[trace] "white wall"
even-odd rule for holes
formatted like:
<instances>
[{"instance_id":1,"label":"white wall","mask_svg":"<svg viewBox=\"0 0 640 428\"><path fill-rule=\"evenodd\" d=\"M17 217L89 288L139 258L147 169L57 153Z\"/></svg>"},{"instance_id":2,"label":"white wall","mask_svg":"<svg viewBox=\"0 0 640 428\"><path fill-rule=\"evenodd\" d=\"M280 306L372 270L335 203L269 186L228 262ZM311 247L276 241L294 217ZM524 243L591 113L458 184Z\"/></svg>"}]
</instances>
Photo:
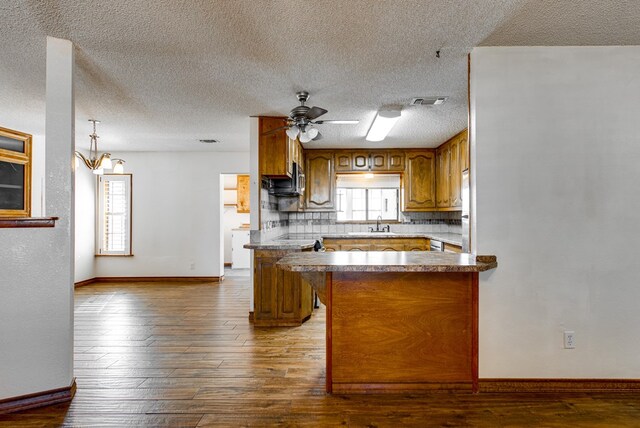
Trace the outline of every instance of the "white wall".
<instances>
[{"instance_id":1,"label":"white wall","mask_svg":"<svg viewBox=\"0 0 640 428\"><path fill-rule=\"evenodd\" d=\"M640 133L637 126L640 115L640 47L518 47L514 48L475 48L471 57L472 161L477 220L474 243L478 254L497 254L499 266L495 271L480 275L480 377L567 378L640 378L640 272L635 251L640 233L640 191ZM576 330L576 350L563 349L563 330Z\"/></svg>"},{"instance_id":2,"label":"white wall","mask_svg":"<svg viewBox=\"0 0 640 428\"><path fill-rule=\"evenodd\" d=\"M249 170L249 154L245 152L221 152L217 153L187 152L124 152L111 154L115 157L126 159L125 172L133 174L132 231L132 241L133 257L97 257L96 276L223 276L223 255L221 251L221 206L222 200L220 174L241 172Z\"/></svg>"},{"instance_id":3,"label":"white wall","mask_svg":"<svg viewBox=\"0 0 640 428\"><path fill-rule=\"evenodd\" d=\"M95 236L96 214L95 210L96 204L96 176L81 162L76 169L75 184L76 188L75 197L76 218L75 227L75 283L96 277Z\"/></svg>"},{"instance_id":4,"label":"white wall","mask_svg":"<svg viewBox=\"0 0 640 428\"><path fill-rule=\"evenodd\" d=\"M73 375L73 182L72 162L74 114L73 89L73 45L65 40L47 38L46 149L45 156L42 156L42 139L35 140L37 156L34 160L34 178L42 175L42 160L46 158L47 216L58 216L59 220L54 228L30 228L0 229L0 400L70 386Z\"/></svg>"}]
</instances>

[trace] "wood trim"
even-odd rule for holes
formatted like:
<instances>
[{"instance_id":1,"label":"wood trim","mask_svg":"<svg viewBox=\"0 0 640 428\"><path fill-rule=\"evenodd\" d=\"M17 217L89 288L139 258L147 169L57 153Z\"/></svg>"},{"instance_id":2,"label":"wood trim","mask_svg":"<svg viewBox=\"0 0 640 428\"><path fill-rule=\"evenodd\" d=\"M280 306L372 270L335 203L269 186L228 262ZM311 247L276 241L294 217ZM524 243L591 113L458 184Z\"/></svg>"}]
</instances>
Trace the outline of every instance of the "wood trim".
<instances>
[{"instance_id":1,"label":"wood trim","mask_svg":"<svg viewBox=\"0 0 640 428\"><path fill-rule=\"evenodd\" d=\"M255 320L255 316L254 311L249 311L249 313L248 318L250 323L253 323Z\"/></svg>"},{"instance_id":2,"label":"wood trim","mask_svg":"<svg viewBox=\"0 0 640 428\"><path fill-rule=\"evenodd\" d=\"M0 228L38 228L55 227L55 222L60 218L56 217L6 217L4 218L0 217Z\"/></svg>"},{"instance_id":3,"label":"wood trim","mask_svg":"<svg viewBox=\"0 0 640 428\"><path fill-rule=\"evenodd\" d=\"M90 284L113 283L151 282L161 282L184 283L222 282L224 280L224 276L215 277L215 276L207 277L209 276L179 277L180 276L170 277L97 277L78 282L73 285L76 287L85 286Z\"/></svg>"},{"instance_id":4,"label":"wood trim","mask_svg":"<svg viewBox=\"0 0 640 428\"><path fill-rule=\"evenodd\" d=\"M428 383L424 382L420 383L377 383L369 384L347 383L339 383L337 382L333 384L333 393L338 394L385 394L408 393L424 391L427 392L437 392L439 391L449 393L453 391L464 392L469 392L472 386L468 383Z\"/></svg>"},{"instance_id":5,"label":"wood trim","mask_svg":"<svg viewBox=\"0 0 640 428\"><path fill-rule=\"evenodd\" d=\"M230 262L225 262L224 265L224 267L232 267L232 263Z\"/></svg>"},{"instance_id":6,"label":"wood trim","mask_svg":"<svg viewBox=\"0 0 640 428\"><path fill-rule=\"evenodd\" d=\"M332 370L332 272L327 272L325 277L326 291L326 368L326 393L333 393Z\"/></svg>"},{"instance_id":7,"label":"wood trim","mask_svg":"<svg viewBox=\"0 0 640 428\"><path fill-rule=\"evenodd\" d=\"M472 350L471 366L472 370L472 393L479 393L479 315L479 275L477 272L471 274L471 279L472 309L471 307L472 315L472 342L471 346Z\"/></svg>"},{"instance_id":8,"label":"wood trim","mask_svg":"<svg viewBox=\"0 0 640 428\"><path fill-rule=\"evenodd\" d=\"M72 400L76 391L76 380L74 378L69 386L65 387L36 393L0 400L0 414L4 414L16 412L39 407L47 406Z\"/></svg>"},{"instance_id":9,"label":"wood trim","mask_svg":"<svg viewBox=\"0 0 640 428\"><path fill-rule=\"evenodd\" d=\"M565 392L595 392L599 391L618 392L640 391L640 379L590 379L536 378L481 378L479 381L479 392L488 393L537 393L546 392L550 393Z\"/></svg>"}]
</instances>

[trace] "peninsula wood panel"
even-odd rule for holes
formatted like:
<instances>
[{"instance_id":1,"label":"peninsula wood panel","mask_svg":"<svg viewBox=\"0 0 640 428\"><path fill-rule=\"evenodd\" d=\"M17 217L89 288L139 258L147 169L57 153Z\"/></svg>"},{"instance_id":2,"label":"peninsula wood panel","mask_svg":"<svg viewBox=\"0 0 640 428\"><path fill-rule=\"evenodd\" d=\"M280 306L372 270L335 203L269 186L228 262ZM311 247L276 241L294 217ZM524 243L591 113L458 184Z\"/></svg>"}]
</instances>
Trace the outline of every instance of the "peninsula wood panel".
<instances>
[{"instance_id":1,"label":"peninsula wood panel","mask_svg":"<svg viewBox=\"0 0 640 428\"><path fill-rule=\"evenodd\" d=\"M313 292L309 283L303 280L299 273L281 270L276 264L278 260L288 253L286 251L254 250L254 322L256 326L296 326L302 324L311 314L313 310L312 296Z\"/></svg>"},{"instance_id":2,"label":"peninsula wood panel","mask_svg":"<svg viewBox=\"0 0 640 428\"><path fill-rule=\"evenodd\" d=\"M422 151L418 152L408 152L406 155L406 166L405 173L403 177L404 197L404 211L422 211L437 207L436 206L435 152L431 151Z\"/></svg>"},{"instance_id":3,"label":"peninsula wood panel","mask_svg":"<svg viewBox=\"0 0 640 428\"><path fill-rule=\"evenodd\" d=\"M434 388L438 383L450 388L456 385L461 389L470 389L474 378L472 365L474 350L472 344L473 322L472 273L384 273L334 272L332 276L331 293L332 384L334 393L341 390L340 384L344 384L346 389L367 389L367 385L389 384L393 389L402 390L402 383L409 383L408 390L419 388L418 384L423 383L425 388Z\"/></svg>"}]
</instances>

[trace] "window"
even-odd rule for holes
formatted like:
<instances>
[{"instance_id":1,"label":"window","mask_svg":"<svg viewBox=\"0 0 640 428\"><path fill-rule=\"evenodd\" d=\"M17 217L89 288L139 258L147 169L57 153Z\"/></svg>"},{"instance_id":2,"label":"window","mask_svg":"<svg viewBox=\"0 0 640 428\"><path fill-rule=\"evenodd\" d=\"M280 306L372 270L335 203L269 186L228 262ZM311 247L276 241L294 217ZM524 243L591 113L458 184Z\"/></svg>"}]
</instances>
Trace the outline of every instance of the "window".
<instances>
[{"instance_id":1,"label":"window","mask_svg":"<svg viewBox=\"0 0 640 428\"><path fill-rule=\"evenodd\" d=\"M396 174L378 174L371 178L367 178L363 175L345 175L337 175L337 221L376 221L380 215L383 220L398 220L399 212L400 176Z\"/></svg>"},{"instance_id":2,"label":"window","mask_svg":"<svg viewBox=\"0 0 640 428\"><path fill-rule=\"evenodd\" d=\"M31 213L31 149L32 139L31 135L3 128L0 128L0 217L6 216L11 217L29 217Z\"/></svg>"},{"instance_id":3,"label":"window","mask_svg":"<svg viewBox=\"0 0 640 428\"><path fill-rule=\"evenodd\" d=\"M105 174L98 177L98 209L97 214L98 218L97 237L97 255L131 255L131 182L132 178L130 174Z\"/></svg>"}]
</instances>

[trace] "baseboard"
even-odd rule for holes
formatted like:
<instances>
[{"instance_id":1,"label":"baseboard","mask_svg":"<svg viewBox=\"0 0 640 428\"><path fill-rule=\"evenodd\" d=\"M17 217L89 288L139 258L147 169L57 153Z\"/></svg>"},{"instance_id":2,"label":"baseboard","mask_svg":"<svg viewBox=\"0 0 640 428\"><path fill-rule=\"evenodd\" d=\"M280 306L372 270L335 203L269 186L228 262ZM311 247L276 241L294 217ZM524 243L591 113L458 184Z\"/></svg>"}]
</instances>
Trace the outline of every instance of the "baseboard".
<instances>
[{"instance_id":1,"label":"baseboard","mask_svg":"<svg viewBox=\"0 0 640 428\"><path fill-rule=\"evenodd\" d=\"M479 378L479 393L503 392L507 393L520 392L530 393L549 392L596 392L601 391L618 392L640 391L640 379L578 379L546 378Z\"/></svg>"},{"instance_id":2,"label":"baseboard","mask_svg":"<svg viewBox=\"0 0 640 428\"><path fill-rule=\"evenodd\" d=\"M57 389L0 400L0 414L6 414L25 410L35 408L71 401L75 395L76 389L76 382L74 378L70 386Z\"/></svg>"},{"instance_id":3,"label":"baseboard","mask_svg":"<svg viewBox=\"0 0 640 428\"><path fill-rule=\"evenodd\" d=\"M232 267L232 263L228 262L225 262L224 265L224 267Z\"/></svg>"},{"instance_id":4,"label":"baseboard","mask_svg":"<svg viewBox=\"0 0 640 428\"><path fill-rule=\"evenodd\" d=\"M93 284L110 283L121 283L144 282L155 282L190 283L222 282L224 280L224 276L215 277L201 276L188 277L183 277L97 277L78 282L74 284L74 287L79 287Z\"/></svg>"},{"instance_id":5,"label":"baseboard","mask_svg":"<svg viewBox=\"0 0 640 428\"><path fill-rule=\"evenodd\" d=\"M250 323L253 323L254 321L254 311L250 311L249 314L248 318Z\"/></svg>"}]
</instances>

